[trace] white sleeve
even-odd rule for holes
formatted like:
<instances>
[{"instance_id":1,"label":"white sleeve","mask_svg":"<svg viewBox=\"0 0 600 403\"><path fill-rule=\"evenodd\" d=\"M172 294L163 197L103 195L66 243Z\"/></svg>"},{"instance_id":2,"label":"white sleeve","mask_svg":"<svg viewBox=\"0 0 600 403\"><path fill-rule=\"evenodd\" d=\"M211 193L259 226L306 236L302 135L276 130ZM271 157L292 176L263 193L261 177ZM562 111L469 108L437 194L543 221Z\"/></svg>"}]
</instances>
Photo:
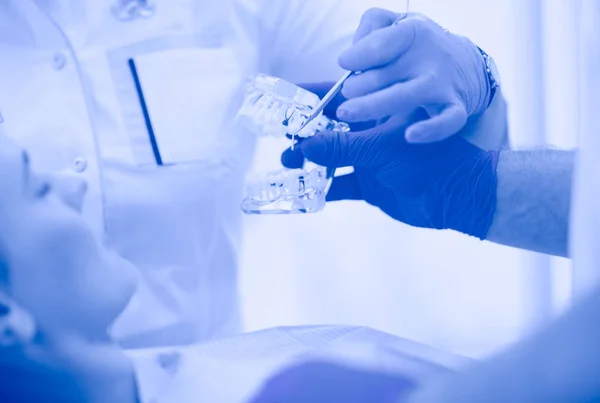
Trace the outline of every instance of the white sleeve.
<instances>
[{"instance_id":1,"label":"white sleeve","mask_svg":"<svg viewBox=\"0 0 600 403\"><path fill-rule=\"evenodd\" d=\"M269 73L295 83L337 81L343 73L337 62L339 54L351 45L354 34L365 11L374 7L387 9L402 13L404 2L396 0L259 0L259 8L262 25L262 54L270 59L271 70Z\"/></svg>"}]
</instances>

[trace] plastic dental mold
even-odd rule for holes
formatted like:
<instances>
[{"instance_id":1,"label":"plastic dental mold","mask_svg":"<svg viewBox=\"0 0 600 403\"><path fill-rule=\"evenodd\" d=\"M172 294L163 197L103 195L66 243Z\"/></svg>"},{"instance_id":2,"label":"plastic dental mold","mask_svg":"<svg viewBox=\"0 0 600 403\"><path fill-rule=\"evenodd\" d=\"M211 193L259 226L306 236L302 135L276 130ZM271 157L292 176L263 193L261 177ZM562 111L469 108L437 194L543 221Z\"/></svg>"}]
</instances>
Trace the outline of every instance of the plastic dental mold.
<instances>
[{"instance_id":1,"label":"plastic dental mold","mask_svg":"<svg viewBox=\"0 0 600 403\"><path fill-rule=\"evenodd\" d=\"M297 131L309 117L320 100L318 96L284 80L259 73L246 85L244 102L238 114L238 121L259 136L290 137L307 138L321 131L350 131L347 124L334 121L321 114L300 131ZM246 196L242 203L242 211L248 214L286 214L318 212L324 208L326 195L333 177L333 171L305 160L303 169L283 169L273 172L255 175L249 178L247 183Z\"/></svg>"}]
</instances>

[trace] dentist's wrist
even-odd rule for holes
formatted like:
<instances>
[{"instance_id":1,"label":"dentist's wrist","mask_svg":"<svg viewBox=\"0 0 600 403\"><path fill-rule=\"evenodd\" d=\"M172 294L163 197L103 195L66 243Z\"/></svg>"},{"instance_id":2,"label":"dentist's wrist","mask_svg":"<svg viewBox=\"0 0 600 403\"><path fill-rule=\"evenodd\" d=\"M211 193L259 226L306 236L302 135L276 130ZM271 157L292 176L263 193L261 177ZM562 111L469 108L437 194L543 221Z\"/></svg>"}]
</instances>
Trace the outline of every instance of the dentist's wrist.
<instances>
[{"instance_id":1,"label":"dentist's wrist","mask_svg":"<svg viewBox=\"0 0 600 403\"><path fill-rule=\"evenodd\" d=\"M429 213L430 227L436 229L450 229L485 240L492 224L496 208L497 171L499 152L479 150L466 158L451 171L447 174L426 194L425 201L426 208ZM475 146L469 144L466 146L476 148Z\"/></svg>"}]
</instances>

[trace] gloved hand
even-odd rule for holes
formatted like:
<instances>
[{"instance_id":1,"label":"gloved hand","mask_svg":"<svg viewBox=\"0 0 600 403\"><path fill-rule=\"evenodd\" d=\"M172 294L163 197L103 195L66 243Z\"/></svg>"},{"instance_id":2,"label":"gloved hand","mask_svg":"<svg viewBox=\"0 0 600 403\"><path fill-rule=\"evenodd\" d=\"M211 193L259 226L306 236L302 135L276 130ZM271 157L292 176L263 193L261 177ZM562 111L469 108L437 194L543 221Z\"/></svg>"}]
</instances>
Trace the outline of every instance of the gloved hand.
<instances>
[{"instance_id":1,"label":"gloved hand","mask_svg":"<svg viewBox=\"0 0 600 403\"><path fill-rule=\"evenodd\" d=\"M314 83L302 83L297 85L315 94L321 99L328 93L335 83L333 82L318 82ZM339 120L336 114L338 109L341 104L347 101L340 91L325 107L322 114L333 120ZM363 121L347 122L352 131L361 131L376 126L377 122L375 119L370 121ZM289 134L288 138L293 138Z\"/></svg>"},{"instance_id":2,"label":"gloved hand","mask_svg":"<svg viewBox=\"0 0 600 403\"><path fill-rule=\"evenodd\" d=\"M405 129L428 117L421 111L406 119L400 116L394 116L381 125L363 131L343 133L321 133L301 141L293 151L289 149L282 155L282 163L289 168L301 167L305 158L323 166L336 168L354 166L354 174L334 178L327 197L327 201L346 200L364 200L380 209L393 218L413 226L438 229L453 229L485 240L495 211L497 178L496 171L498 151L484 151L459 136L453 136L442 141L428 144L409 144L404 137Z\"/></svg>"},{"instance_id":3,"label":"gloved hand","mask_svg":"<svg viewBox=\"0 0 600 403\"><path fill-rule=\"evenodd\" d=\"M348 122L356 122L382 119L399 113L406 117L422 107L430 117L410 125L405 132L408 142L429 142L444 139L460 131L465 125L469 117L481 114L489 106L491 89L487 77L485 62L478 48L467 39L450 33L428 18L416 13L400 14L380 9L372 9L364 15L354 39L354 45L339 56L340 66L346 70L362 72L349 78L344 85L342 93L349 100L341 105L337 112L338 119ZM391 25L399 18L403 19L396 25Z\"/></svg>"},{"instance_id":4,"label":"gloved hand","mask_svg":"<svg viewBox=\"0 0 600 403\"><path fill-rule=\"evenodd\" d=\"M413 390L415 386L410 380L400 377L354 369L323 362L310 362L286 370L274 376L267 383L250 403L331 403L335 402L354 403L398 403L403 396Z\"/></svg>"}]
</instances>

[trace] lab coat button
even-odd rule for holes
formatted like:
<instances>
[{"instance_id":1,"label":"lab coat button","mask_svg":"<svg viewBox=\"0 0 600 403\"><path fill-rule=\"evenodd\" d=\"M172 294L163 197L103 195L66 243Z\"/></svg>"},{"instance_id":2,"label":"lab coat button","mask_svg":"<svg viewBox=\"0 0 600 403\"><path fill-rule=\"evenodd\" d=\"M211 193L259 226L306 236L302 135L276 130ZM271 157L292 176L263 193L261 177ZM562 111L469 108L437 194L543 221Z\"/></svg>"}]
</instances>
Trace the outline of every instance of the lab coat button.
<instances>
[{"instance_id":1,"label":"lab coat button","mask_svg":"<svg viewBox=\"0 0 600 403\"><path fill-rule=\"evenodd\" d=\"M139 8L138 13L141 17L145 18L149 18L155 15L155 5L150 2L146 1L146 3L150 3L145 5L144 5Z\"/></svg>"},{"instance_id":2,"label":"lab coat button","mask_svg":"<svg viewBox=\"0 0 600 403\"><path fill-rule=\"evenodd\" d=\"M80 173L85 171L87 167L87 161L86 159L82 157L79 157L75 159L73 163L73 167L74 171Z\"/></svg>"},{"instance_id":3,"label":"lab coat button","mask_svg":"<svg viewBox=\"0 0 600 403\"><path fill-rule=\"evenodd\" d=\"M62 70L66 64L67 60L64 54L60 53L56 53L53 58L53 66L55 70Z\"/></svg>"}]
</instances>

